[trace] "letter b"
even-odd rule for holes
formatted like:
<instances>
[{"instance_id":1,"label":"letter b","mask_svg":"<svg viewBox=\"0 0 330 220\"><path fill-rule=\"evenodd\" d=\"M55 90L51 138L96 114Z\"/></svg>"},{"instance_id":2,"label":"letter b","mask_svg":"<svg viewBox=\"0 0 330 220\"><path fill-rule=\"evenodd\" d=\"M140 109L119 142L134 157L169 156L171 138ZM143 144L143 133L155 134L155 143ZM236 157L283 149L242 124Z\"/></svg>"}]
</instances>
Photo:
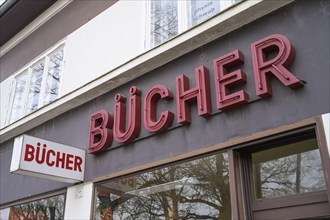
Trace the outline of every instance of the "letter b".
<instances>
[{"instance_id":1,"label":"letter b","mask_svg":"<svg viewBox=\"0 0 330 220\"><path fill-rule=\"evenodd\" d=\"M29 162L34 160L34 155L35 149L32 145L26 144L25 154L24 159L24 161L28 161Z\"/></svg>"},{"instance_id":2,"label":"letter b","mask_svg":"<svg viewBox=\"0 0 330 220\"><path fill-rule=\"evenodd\" d=\"M105 150L109 147L111 146L113 140L113 136L111 128L112 128L113 124L113 118L111 114L105 110L101 110L91 115L90 130L89 140L88 153L93 154L97 154Z\"/></svg>"}]
</instances>

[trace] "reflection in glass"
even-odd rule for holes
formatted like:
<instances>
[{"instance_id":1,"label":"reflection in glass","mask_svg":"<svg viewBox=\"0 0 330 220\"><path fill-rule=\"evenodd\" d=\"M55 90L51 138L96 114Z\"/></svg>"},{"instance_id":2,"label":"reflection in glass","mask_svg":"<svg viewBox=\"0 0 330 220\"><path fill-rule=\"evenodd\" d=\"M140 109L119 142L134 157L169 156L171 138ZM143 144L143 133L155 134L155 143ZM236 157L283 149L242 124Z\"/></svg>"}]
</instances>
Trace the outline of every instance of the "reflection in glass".
<instances>
[{"instance_id":1,"label":"reflection in glass","mask_svg":"<svg viewBox=\"0 0 330 220\"><path fill-rule=\"evenodd\" d=\"M175 165L133 176L105 183L97 187L95 210L95 219L106 219L221 219L231 219L231 212L229 188L228 160L226 154L218 154L213 156Z\"/></svg>"},{"instance_id":2,"label":"reflection in glass","mask_svg":"<svg viewBox=\"0 0 330 220\"><path fill-rule=\"evenodd\" d=\"M42 61L32 67L32 73L31 78L29 91L28 96L27 109L27 113L29 113L37 109L38 108L39 96L40 96L42 79L44 68L44 61Z\"/></svg>"},{"instance_id":3,"label":"reflection in glass","mask_svg":"<svg viewBox=\"0 0 330 220\"><path fill-rule=\"evenodd\" d=\"M16 78L16 85L15 92L10 119L10 123L11 123L17 120L23 116L24 108L24 101L23 99L26 87L27 79L27 70L22 73Z\"/></svg>"},{"instance_id":4,"label":"reflection in glass","mask_svg":"<svg viewBox=\"0 0 330 220\"><path fill-rule=\"evenodd\" d=\"M169 39L178 34L178 10L177 1L169 0L165 0L161 1L153 0L151 3L151 39L151 46L155 46Z\"/></svg>"},{"instance_id":5,"label":"reflection in glass","mask_svg":"<svg viewBox=\"0 0 330 220\"><path fill-rule=\"evenodd\" d=\"M252 155L253 177L255 193L255 198L259 199L264 198L269 198L293 194L316 191L319 190L326 189L325 181L320 156L316 139L314 138L291 144L254 153Z\"/></svg>"},{"instance_id":6,"label":"reflection in glass","mask_svg":"<svg viewBox=\"0 0 330 220\"><path fill-rule=\"evenodd\" d=\"M53 101L58 97L59 91L59 87L61 79L61 73L63 61L63 49L61 49L52 54L49 58L49 67L46 82L45 95L44 100L44 104L47 104Z\"/></svg>"},{"instance_id":7,"label":"reflection in glass","mask_svg":"<svg viewBox=\"0 0 330 220\"><path fill-rule=\"evenodd\" d=\"M52 197L43 199L10 207L9 220L22 220L20 219L29 220L60 220L64 219L64 195L60 195Z\"/></svg>"}]
</instances>

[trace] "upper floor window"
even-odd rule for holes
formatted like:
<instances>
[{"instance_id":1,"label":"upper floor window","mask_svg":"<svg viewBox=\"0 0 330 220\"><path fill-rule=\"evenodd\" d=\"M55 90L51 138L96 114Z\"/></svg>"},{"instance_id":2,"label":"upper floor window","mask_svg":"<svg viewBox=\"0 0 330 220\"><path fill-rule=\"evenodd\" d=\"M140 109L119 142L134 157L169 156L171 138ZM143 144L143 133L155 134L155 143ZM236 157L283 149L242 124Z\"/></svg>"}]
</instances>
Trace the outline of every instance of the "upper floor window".
<instances>
[{"instance_id":1,"label":"upper floor window","mask_svg":"<svg viewBox=\"0 0 330 220\"><path fill-rule=\"evenodd\" d=\"M178 2L176 1L170 0L166 0L164 1L151 1L151 45L155 46L169 39L178 34Z\"/></svg>"},{"instance_id":2,"label":"upper floor window","mask_svg":"<svg viewBox=\"0 0 330 220\"><path fill-rule=\"evenodd\" d=\"M151 17L148 19L149 23L147 30L147 38L151 38L147 41L149 44L149 48L156 46L184 31L214 16L224 10L242 0L164 0L162 1L154 0L151 1L147 1L147 7L150 13L146 13Z\"/></svg>"},{"instance_id":3,"label":"upper floor window","mask_svg":"<svg viewBox=\"0 0 330 220\"><path fill-rule=\"evenodd\" d=\"M62 76L64 51L64 45L59 45L61 46L57 47L49 53L43 56L35 62L28 66L22 71L16 75L14 85L14 90L11 101L11 110L9 119L9 123L11 123L30 113L43 106L53 101L59 97L61 80Z\"/></svg>"}]
</instances>

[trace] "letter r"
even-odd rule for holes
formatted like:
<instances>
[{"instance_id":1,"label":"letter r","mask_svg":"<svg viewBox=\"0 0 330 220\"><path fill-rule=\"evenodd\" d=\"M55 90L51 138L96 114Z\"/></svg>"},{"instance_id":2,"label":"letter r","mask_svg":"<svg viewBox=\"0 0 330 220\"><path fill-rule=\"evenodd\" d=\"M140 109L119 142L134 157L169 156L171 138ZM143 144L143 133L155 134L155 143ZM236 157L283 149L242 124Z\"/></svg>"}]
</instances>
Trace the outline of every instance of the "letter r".
<instances>
[{"instance_id":1,"label":"letter r","mask_svg":"<svg viewBox=\"0 0 330 220\"><path fill-rule=\"evenodd\" d=\"M286 86L295 89L303 85L301 81L290 72L287 68L293 61L295 57L295 52L294 48L291 44L287 37L279 34L275 34L260 40L252 44L251 46L253 62L256 90L256 94L262 98L266 98L272 96L272 92L270 82L268 75L272 74L282 82ZM267 55L278 51L278 52L275 58L268 60Z\"/></svg>"}]
</instances>

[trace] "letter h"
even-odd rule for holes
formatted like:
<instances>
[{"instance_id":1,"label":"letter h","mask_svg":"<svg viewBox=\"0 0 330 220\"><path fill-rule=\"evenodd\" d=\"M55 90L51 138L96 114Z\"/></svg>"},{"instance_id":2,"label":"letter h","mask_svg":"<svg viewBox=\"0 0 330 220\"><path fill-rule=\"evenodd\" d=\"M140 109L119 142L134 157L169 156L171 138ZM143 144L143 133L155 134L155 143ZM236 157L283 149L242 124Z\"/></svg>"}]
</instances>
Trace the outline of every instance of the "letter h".
<instances>
[{"instance_id":1,"label":"letter h","mask_svg":"<svg viewBox=\"0 0 330 220\"><path fill-rule=\"evenodd\" d=\"M176 87L177 93L176 91L177 105L177 119L178 123L185 124L191 123L191 118L190 103L197 100L198 108L198 115L203 117L207 117L211 115L212 111L212 107L210 91L209 71L204 65L195 68L196 80L196 87L189 90L189 78L182 74L176 77Z\"/></svg>"}]
</instances>

